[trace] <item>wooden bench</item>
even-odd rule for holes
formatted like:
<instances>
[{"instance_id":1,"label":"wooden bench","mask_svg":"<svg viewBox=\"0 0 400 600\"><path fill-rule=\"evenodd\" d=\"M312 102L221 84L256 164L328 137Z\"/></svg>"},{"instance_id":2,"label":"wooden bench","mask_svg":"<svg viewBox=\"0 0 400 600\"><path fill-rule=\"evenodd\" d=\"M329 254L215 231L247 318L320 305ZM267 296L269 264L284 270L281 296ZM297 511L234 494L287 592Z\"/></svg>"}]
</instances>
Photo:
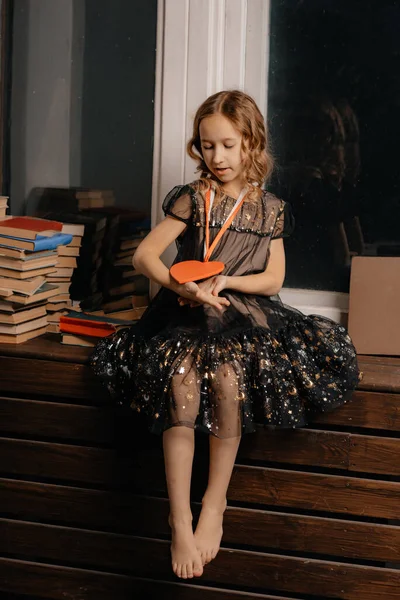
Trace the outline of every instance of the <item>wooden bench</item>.
<instances>
[{"instance_id":1,"label":"wooden bench","mask_svg":"<svg viewBox=\"0 0 400 600\"><path fill-rule=\"evenodd\" d=\"M168 508L160 438L148 434L135 415L117 416L106 394L87 366L88 349L63 346L50 335L19 346L0 346L1 383L0 452L0 594L2 598L110 600L157 598L187 600L304 599L389 600L400 599L400 359L359 357L364 379L350 404L322 417L308 429L268 433L262 430L243 439L230 487L222 548L216 560L206 567L203 577L186 583L176 579L170 570ZM198 437L192 505L196 514L206 481L207 438Z\"/></svg>"}]
</instances>

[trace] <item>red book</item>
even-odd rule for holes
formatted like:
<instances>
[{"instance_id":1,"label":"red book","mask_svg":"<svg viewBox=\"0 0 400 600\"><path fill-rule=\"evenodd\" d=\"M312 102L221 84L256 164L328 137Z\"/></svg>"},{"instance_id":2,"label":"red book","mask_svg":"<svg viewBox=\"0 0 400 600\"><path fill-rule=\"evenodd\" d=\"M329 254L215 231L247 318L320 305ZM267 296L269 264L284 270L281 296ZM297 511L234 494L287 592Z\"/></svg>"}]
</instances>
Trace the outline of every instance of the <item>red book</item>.
<instances>
[{"instance_id":1,"label":"red book","mask_svg":"<svg viewBox=\"0 0 400 600\"><path fill-rule=\"evenodd\" d=\"M63 223L39 218L24 216L19 217L13 217L2 219L0 221L0 235L3 235L26 239L35 239L38 235L48 237L63 231Z\"/></svg>"},{"instance_id":2,"label":"red book","mask_svg":"<svg viewBox=\"0 0 400 600\"><path fill-rule=\"evenodd\" d=\"M116 331L116 327L111 324L103 322L94 322L94 321L82 318L74 318L66 316L61 316L59 324L60 332L70 333L78 335L97 337L99 338L108 336Z\"/></svg>"}]
</instances>

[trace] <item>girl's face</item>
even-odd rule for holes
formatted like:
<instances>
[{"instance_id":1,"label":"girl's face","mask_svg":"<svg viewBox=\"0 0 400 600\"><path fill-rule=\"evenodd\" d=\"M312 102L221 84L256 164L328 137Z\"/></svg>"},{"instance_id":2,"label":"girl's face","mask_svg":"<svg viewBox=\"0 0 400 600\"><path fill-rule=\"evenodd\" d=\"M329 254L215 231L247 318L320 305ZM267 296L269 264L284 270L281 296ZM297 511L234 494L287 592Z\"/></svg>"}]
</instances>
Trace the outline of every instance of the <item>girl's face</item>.
<instances>
[{"instance_id":1,"label":"girl's face","mask_svg":"<svg viewBox=\"0 0 400 600\"><path fill-rule=\"evenodd\" d=\"M201 147L203 158L208 168L217 178L222 183L222 187L229 189L231 193L239 194L245 182L243 180L243 165L242 136L239 131L235 128L229 119L219 113L205 118L201 120L199 129L200 135Z\"/></svg>"}]
</instances>

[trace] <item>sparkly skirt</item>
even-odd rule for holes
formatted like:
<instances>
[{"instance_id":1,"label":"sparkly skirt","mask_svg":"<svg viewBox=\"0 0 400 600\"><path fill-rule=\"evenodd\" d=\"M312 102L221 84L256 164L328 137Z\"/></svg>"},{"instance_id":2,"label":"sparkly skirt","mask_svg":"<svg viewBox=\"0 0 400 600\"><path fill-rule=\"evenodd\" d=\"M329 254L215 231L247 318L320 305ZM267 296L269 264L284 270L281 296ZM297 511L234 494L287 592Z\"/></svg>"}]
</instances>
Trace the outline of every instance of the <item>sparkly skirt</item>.
<instances>
[{"instance_id":1,"label":"sparkly skirt","mask_svg":"<svg viewBox=\"0 0 400 600\"><path fill-rule=\"evenodd\" d=\"M139 323L102 339L96 347L91 358L92 368L105 384L118 405L129 407L147 416L151 432L160 433L172 426L183 425L226 438L254 431L256 423L278 428L300 427L308 424L317 413L330 411L348 401L360 378L355 349L344 327L324 317L316 315L305 316L297 310L282 304L279 299L225 292L231 304L223 313L209 307L179 307L176 294L163 288L151 304Z\"/></svg>"}]
</instances>

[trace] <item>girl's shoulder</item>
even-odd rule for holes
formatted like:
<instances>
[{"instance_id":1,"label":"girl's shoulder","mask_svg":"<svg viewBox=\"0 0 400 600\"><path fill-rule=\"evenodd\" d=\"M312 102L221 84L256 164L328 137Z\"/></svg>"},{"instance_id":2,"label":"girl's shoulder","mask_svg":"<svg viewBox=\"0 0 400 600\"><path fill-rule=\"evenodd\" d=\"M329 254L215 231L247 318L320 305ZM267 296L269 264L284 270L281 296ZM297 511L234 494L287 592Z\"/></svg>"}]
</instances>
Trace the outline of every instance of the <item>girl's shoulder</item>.
<instances>
[{"instance_id":1,"label":"girl's shoulder","mask_svg":"<svg viewBox=\"0 0 400 600\"><path fill-rule=\"evenodd\" d=\"M178 198L182 196L188 195L194 197L198 192L199 187L198 186L198 181L193 182L184 184L180 184L173 187L167 194L166 198L171 197Z\"/></svg>"},{"instance_id":2,"label":"girl's shoulder","mask_svg":"<svg viewBox=\"0 0 400 600\"><path fill-rule=\"evenodd\" d=\"M268 222L268 227L271 232L273 239L284 237L288 237L293 232L294 226L294 219L291 207L289 203L270 192L263 190L262 201L265 222Z\"/></svg>"},{"instance_id":3,"label":"girl's shoulder","mask_svg":"<svg viewBox=\"0 0 400 600\"><path fill-rule=\"evenodd\" d=\"M171 189L169 193L167 194L166 199L174 198L175 200L181 197L186 196L190 197L192 202L195 203L197 198L199 194L202 189L202 183L200 180L196 180L189 183L182 184L178 185Z\"/></svg>"},{"instance_id":4,"label":"girl's shoulder","mask_svg":"<svg viewBox=\"0 0 400 600\"><path fill-rule=\"evenodd\" d=\"M180 220L188 224L192 220L196 205L196 200L197 192L192 184L176 185L166 196L163 202L162 206L165 216L170 216Z\"/></svg>"},{"instance_id":5,"label":"girl's shoulder","mask_svg":"<svg viewBox=\"0 0 400 600\"><path fill-rule=\"evenodd\" d=\"M272 211L275 212L279 211L284 210L285 204L288 204L284 200L278 197L273 193L266 190L263 190L262 196L261 200L264 208L268 211Z\"/></svg>"}]
</instances>

